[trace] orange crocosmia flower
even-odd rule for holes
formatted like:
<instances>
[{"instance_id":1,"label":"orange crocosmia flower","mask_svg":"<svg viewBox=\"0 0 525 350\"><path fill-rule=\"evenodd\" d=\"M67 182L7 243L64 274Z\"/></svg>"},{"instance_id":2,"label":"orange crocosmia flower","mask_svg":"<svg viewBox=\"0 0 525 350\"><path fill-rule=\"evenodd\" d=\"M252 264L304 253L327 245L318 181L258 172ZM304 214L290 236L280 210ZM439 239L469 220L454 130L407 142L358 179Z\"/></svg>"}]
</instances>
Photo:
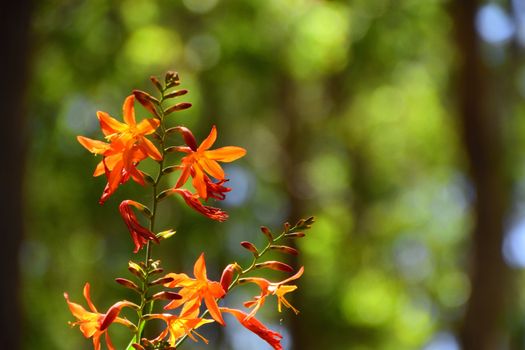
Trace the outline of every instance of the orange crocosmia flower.
<instances>
[{"instance_id":1,"label":"orange crocosmia flower","mask_svg":"<svg viewBox=\"0 0 525 350\"><path fill-rule=\"evenodd\" d=\"M283 336L279 333L271 330L267 328L264 324L259 321L254 317L250 317L245 313L239 310L222 307L221 306L220 311L229 313L236 317L237 319L243 326L251 331L267 342L268 344L272 346L274 350L282 350L283 348L280 342Z\"/></svg>"},{"instance_id":2,"label":"orange crocosmia flower","mask_svg":"<svg viewBox=\"0 0 525 350\"><path fill-rule=\"evenodd\" d=\"M132 210L132 206L140 210L144 210L145 207L141 204L137 202L130 200L124 200L119 206L119 210L122 217L131 235L133 242L135 246L134 253L137 253L147 242L151 240L159 244L159 240L155 234L148 229L144 227L139 223L137 218L135 214Z\"/></svg>"},{"instance_id":3,"label":"orange crocosmia flower","mask_svg":"<svg viewBox=\"0 0 525 350\"><path fill-rule=\"evenodd\" d=\"M98 164L93 175L97 176L105 174L108 180L106 187L100 201L102 204L116 190L119 185L128 181L130 177L135 181L143 185L144 181L143 174L136 168L139 162L149 157L158 161L162 159L161 154L152 142L144 136L154 133L156 129L160 124L160 121L156 119L145 119L137 124L135 119L134 104L134 96L130 95L126 99L123 107L124 123L118 121L105 112L97 111L97 116L99 120L102 131L108 143L96 140L93 140L83 136L78 136L77 139L86 149L95 154L103 156L103 160Z\"/></svg>"},{"instance_id":4,"label":"orange crocosmia flower","mask_svg":"<svg viewBox=\"0 0 525 350\"><path fill-rule=\"evenodd\" d=\"M200 198L206 200L210 196L208 192L210 183L207 183L206 174L220 181L226 180L224 171L218 162L231 162L246 155L246 150L240 147L232 146L223 147L213 150L209 150L214 143L217 137L217 131L214 125L209 135L198 147L195 138L189 129L182 127L177 128L181 132L188 147L178 147L178 150L187 154L182 160L181 168L182 172L174 188L180 188L191 175L193 179L192 183Z\"/></svg>"},{"instance_id":5,"label":"orange crocosmia flower","mask_svg":"<svg viewBox=\"0 0 525 350\"><path fill-rule=\"evenodd\" d=\"M254 299L244 303L244 306L249 307L254 307L254 309L250 312L249 317L253 317L261 306L263 305L267 296L272 295L277 296L278 302L278 311L281 313L283 305L293 310L297 314L300 312L285 299L284 295L297 289L297 286L293 285L287 285L288 282L298 279L304 273L304 267L301 267L297 273L290 277L278 283L273 283L263 278L254 277L244 278L239 281L246 284L248 282L257 284L261 289L261 294L255 297Z\"/></svg>"},{"instance_id":6,"label":"orange crocosmia flower","mask_svg":"<svg viewBox=\"0 0 525 350\"><path fill-rule=\"evenodd\" d=\"M179 339L186 335L196 342L199 340L195 336L199 338L207 344L208 344L208 340L194 330L205 324L213 322L213 320L196 317L194 312L179 316L168 314L155 314L150 317L164 320L168 327L156 338L157 342L163 339L169 334L169 344L174 347Z\"/></svg>"},{"instance_id":7,"label":"orange crocosmia flower","mask_svg":"<svg viewBox=\"0 0 525 350\"><path fill-rule=\"evenodd\" d=\"M84 307L76 303L70 301L67 293L63 293L68 304L70 311L77 320L76 322L70 322L71 327L78 325L81 331L86 338L92 338L94 347L95 350L101 350L100 337L105 333L105 338L108 349L115 350L108 333L107 332L108 326L114 322L122 324L133 329L133 324L129 321L118 316L122 308L127 306L136 307L136 305L130 302L122 301L115 304L105 314L99 313L90 298L90 286L87 282L84 287L83 293L91 312L84 309Z\"/></svg>"},{"instance_id":8,"label":"orange crocosmia flower","mask_svg":"<svg viewBox=\"0 0 525 350\"><path fill-rule=\"evenodd\" d=\"M219 282L212 281L208 280L205 263L204 254L201 254L194 265L194 274L195 278L191 278L183 273L180 274L170 273L165 276L173 278L172 282L165 284L166 287L173 288L181 288L178 292L183 299L171 301L164 309L173 309L183 305L182 314L190 314L199 310L202 300L203 300L213 319L222 325L225 325L224 321L218 307L217 300L224 296L225 292Z\"/></svg>"}]
</instances>

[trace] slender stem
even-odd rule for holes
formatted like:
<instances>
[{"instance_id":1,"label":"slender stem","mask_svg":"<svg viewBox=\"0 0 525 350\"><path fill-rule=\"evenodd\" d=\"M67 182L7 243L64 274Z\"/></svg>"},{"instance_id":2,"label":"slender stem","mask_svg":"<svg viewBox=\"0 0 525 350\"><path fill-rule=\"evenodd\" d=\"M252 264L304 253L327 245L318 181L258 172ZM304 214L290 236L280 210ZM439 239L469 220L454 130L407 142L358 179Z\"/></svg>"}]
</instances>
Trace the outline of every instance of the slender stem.
<instances>
[{"instance_id":1,"label":"slender stem","mask_svg":"<svg viewBox=\"0 0 525 350\"><path fill-rule=\"evenodd\" d=\"M161 103L164 101L164 91L162 91L159 107L160 107L160 127L159 125L160 133L158 134L160 137L159 143L160 143L161 160L158 162L159 166L157 175L152 186L152 202L151 215L149 221L149 230L154 233L158 201L157 197L158 193L158 187L163 175L165 151L165 138L166 136L164 122L164 110ZM138 311L139 319L135 340L136 343L140 343L141 336L146 322L143 317L146 314L148 314L152 312L154 301L147 301L147 297L149 277L150 264L152 260L152 246L151 241L147 241L146 247L145 262L144 260L146 274L145 279L142 284L142 288L140 310Z\"/></svg>"}]
</instances>

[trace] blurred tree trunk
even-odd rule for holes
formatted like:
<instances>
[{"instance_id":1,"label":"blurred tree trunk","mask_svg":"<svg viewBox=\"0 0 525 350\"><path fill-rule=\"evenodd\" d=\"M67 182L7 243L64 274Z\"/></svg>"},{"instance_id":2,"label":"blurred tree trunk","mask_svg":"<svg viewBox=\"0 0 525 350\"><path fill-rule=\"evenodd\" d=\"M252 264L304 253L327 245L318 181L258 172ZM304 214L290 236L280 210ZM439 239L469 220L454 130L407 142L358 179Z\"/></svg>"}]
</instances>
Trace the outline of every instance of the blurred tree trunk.
<instances>
[{"instance_id":1,"label":"blurred tree trunk","mask_svg":"<svg viewBox=\"0 0 525 350\"><path fill-rule=\"evenodd\" d=\"M479 41L475 29L475 16L480 1L472 0L457 0L452 6L458 49L461 61L459 67L457 84L461 132L469 164L472 184L475 190L474 217L474 225L471 240L470 274L471 282L471 295L460 332L460 340L464 350L491 350L499 348L502 340L501 329L504 305L504 294L506 289L508 272L502 257L502 244L504 233L504 223L506 210L508 206L508 190L505 182L502 140L501 118L493 104L494 99L490 89L489 74L482 60Z\"/></svg>"},{"instance_id":2,"label":"blurred tree trunk","mask_svg":"<svg viewBox=\"0 0 525 350\"><path fill-rule=\"evenodd\" d=\"M25 110L25 93L28 74L28 47L31 2L26 0L2 2L0 6L0 32L4 33L1 64L4 74L1 80L1 96L3 111L0 143L4 156L4 168L0 176L2 187L1 196L3 204L0 219L2 223L2 252L0 260L0 264L3 268L2 287L0 291L0 326L2 330L0 337L0 343L3 349L15 350L20 348L21 310L20 299L19 258L18 253L23 234L23 210L22 191L24 175L25 149L25 134L24 130Z\"/></svg>"}]
</instances>

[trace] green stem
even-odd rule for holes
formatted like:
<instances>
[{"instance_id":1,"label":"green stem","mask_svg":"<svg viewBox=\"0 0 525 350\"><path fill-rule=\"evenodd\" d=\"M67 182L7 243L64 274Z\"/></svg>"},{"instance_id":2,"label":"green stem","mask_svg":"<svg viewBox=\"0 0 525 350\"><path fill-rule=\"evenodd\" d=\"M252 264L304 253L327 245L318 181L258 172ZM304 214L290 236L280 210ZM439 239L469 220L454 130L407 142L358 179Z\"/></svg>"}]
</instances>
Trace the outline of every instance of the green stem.
<instances>
[{"instance_id":1,"label":"green stem","mask_svg":"<svg viewBox=\"0 0 525 350\"><path fill-rule=\"evenodd\" d=\"M131 344L134 342L139 344L146 322L143 318L143 316L152 312L154 301L147 301L150 264L152 260L152 246L151 241L147 241L144 265L145 264L146 275L142 284L142 288L140 309L138 313L139 318L137 330L135 337L131 341L126 350L132 349ZM159 107L160 107L160 136L160 145L161 159L158 163L159 167L157 175L152 186L152 202L151 215L149 221L149 230L154 233L158 201L157 197L158 193L158 186L163 176L163 172L165 152L165 138L166 136L164 122L164 110L161 103L164 101L164 91L162 91Z\"/></svg>"}]
</instances>

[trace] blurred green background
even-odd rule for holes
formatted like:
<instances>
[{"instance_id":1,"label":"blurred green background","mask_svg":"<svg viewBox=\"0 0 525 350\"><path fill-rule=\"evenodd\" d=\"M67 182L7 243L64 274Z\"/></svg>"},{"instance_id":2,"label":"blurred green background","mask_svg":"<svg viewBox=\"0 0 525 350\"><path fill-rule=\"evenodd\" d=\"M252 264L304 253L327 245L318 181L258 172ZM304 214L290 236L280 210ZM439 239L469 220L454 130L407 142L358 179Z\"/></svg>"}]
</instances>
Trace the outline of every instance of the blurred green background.
<instances>
[{"instance_id":1,"label":"blurred green background","mask_svg":"<svg viewBox=\"0 0 525 350\"><path fill-rule=\"evenodd\" d=\"M264 224L278 231L282 223L315 214L318 223L298 245L301 252L297 262L307 269L292 302L302 313L273 313L274 302L258 318L285 335L285 349L370 350L424 349L429 350L460 350L460 336L469 299L476 286L468 275L480 257L470 253L476 244L476 201L479 188L469 171L476 158L463 141L476 130L462 127L461 67L469 52L457 31L454 2L437 0L361 0L335 1L293 0L90 0L36 1L32 21L32 65L29 83L28 125L30 137L26 182L26 232L21 251L22 286L24 313L23 349L90 349L90 342L66 324L73 319L61 294L67 290L74 301L83 303L82 286L89 280L95 304L102 309L131 294L112 281L117 277L128 277L126 267L129 258L142 259L143 252L132 258L132 243L116 208L126 197L146 201L150 192L131 182L120 188L103 207L97 203L106 181L90 176L98 161L76 142L76 134L101 139L95 111L103 110L120 119L123 99L136 87L153 93L148 77L176 69L189 93L183 100L193 103L192 109L176 114L176 122L190 127L201 141L214 123L220 132L216 146L239 145L249 150L245 158L225 167L234 190L221 205L231 217L223 224L204 219L173 198L161 204L162 227L177 227L177 235L154 252L168 268L189 272L201 251L205 251L210 277L219 278L221 270L230 260L244 261L249 257L238 244L241 240L265 241L257 228ZM501 306L494 321L500 349L525 349L525 300L523 270L525 266L525 166L525 136L524 2L481 1L474 11L478 60L482 65L489 98L470 101L491 112L493 132L501 136L500 168L484 167L485 174L500 173L506 192L501 239L492 249L502 253L507 269ZM269 349L268 345L229 319L230 326L220 331L214 325L203 332L212 342L209 346L187 342L183 349ZM127 334L116 326L111 329L116 345L125 346Z\"/></svg>"}]
</instances>

